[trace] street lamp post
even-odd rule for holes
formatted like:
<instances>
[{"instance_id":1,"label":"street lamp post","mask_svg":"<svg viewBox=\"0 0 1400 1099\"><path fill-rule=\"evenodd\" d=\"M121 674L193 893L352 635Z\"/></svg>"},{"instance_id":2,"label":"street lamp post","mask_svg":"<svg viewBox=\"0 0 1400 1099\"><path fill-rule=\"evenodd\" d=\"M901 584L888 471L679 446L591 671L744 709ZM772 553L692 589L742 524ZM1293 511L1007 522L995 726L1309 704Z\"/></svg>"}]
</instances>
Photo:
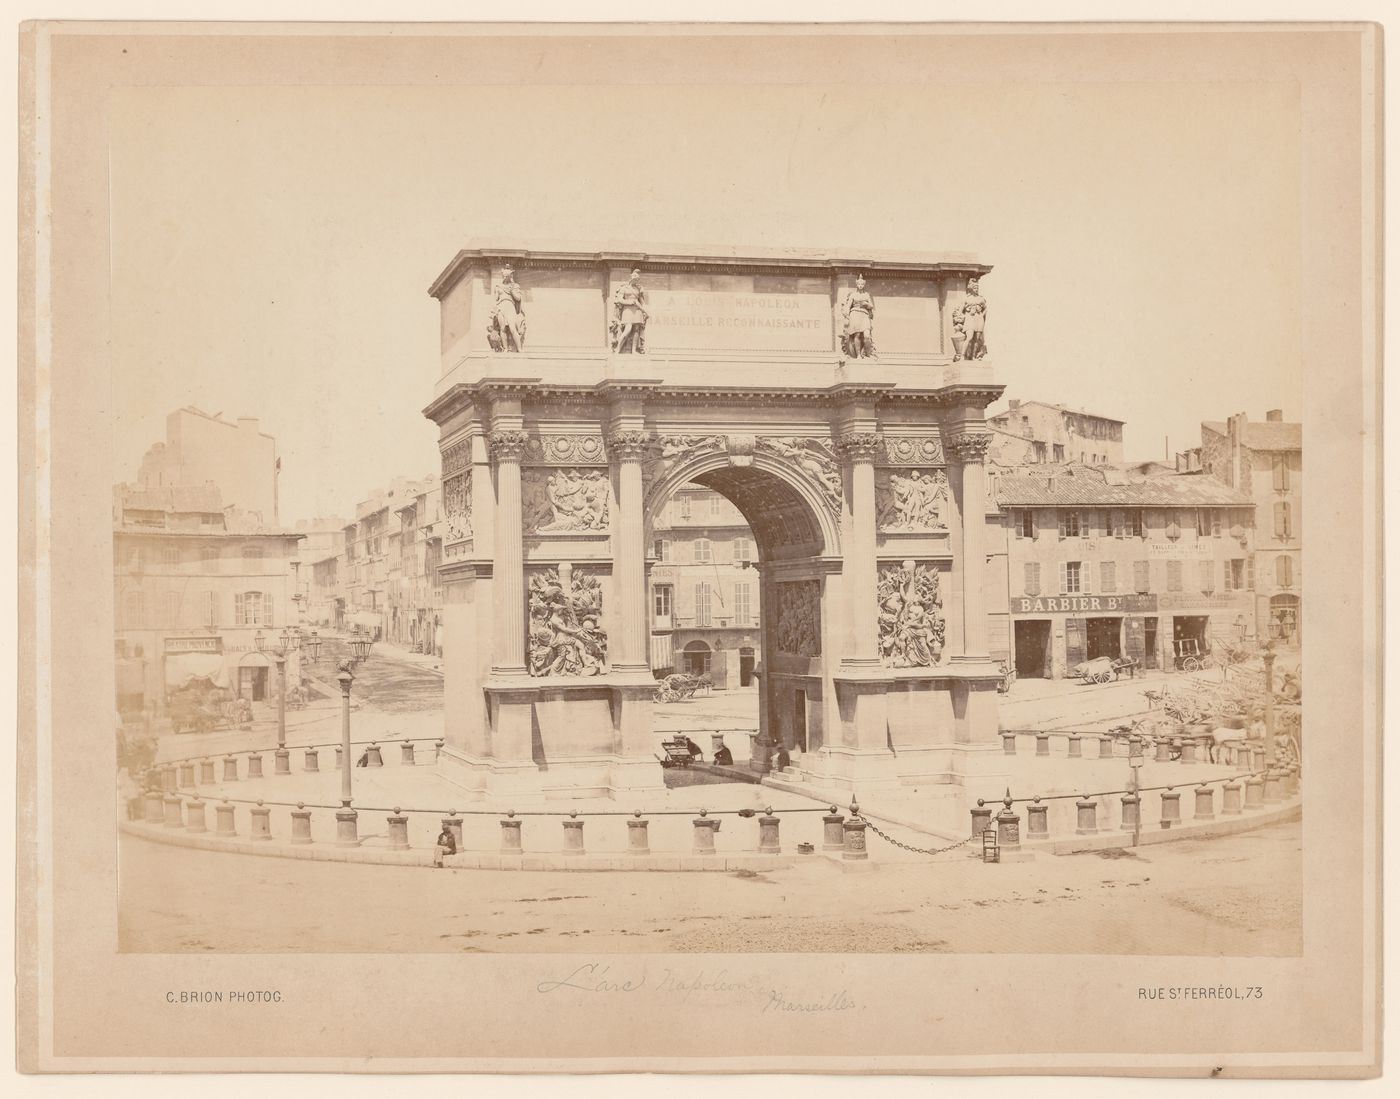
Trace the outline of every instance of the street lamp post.
<instances>
[{"instance_id":1,"label":"street lamp post","mask_svg":"<svg viewBox=\"0 0 1400 1099\"><path fill-rule=\"evenodd\" d=\"M336 813L337 825L337 845L342 846L357 846L357 813L352 807L352 771L354 764L351 754L350 691L353 678L350 661L342 663L337 677L342 693L342 747L341 786L342 808Z\"/></svg>"},{"instance_id":2,"label":"street lamp post","mask_svg":"<svg viewBox=\"0 0 1400 1099\"><path fill-rule=\"evenodd\" d=\"M1273 669L1276 655L1272 640L1265 643L1263 655L1264 675L1265 767L1272 768L1275 762L1275 725L1273 679Z\"/></svg>"},{"instance_id":3,"label":"street lamp post","mask_svg":"<svg viewBox=\"0 0 1400 1099\"><path fill-rule=\"evenodd\" d=\"M274 773L278 775L290 775L290 754L286 748L286 676L285 672L286 650L290 635L285 628L281 636L282 647L267 649L265 635L259 630L255 635L254 640L257 651L270 654L275 663L278 682L278 747L274 754L275 758Z\"/></svg>"}]
</instances>

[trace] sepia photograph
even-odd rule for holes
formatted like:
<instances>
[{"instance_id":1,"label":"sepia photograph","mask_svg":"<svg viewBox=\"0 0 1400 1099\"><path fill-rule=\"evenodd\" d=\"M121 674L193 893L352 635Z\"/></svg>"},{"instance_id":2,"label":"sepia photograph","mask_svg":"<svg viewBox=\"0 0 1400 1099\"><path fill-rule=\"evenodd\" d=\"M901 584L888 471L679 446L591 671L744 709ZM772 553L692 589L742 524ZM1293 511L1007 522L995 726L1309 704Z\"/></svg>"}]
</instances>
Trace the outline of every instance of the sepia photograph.
<instances>
[{"instance_id":1,"label":"sepia photograph","mask_svg":"<svg viewBox=\"0 0 1400 1099\"><path fill-rule=\"evenodd\" d=\"M35 853L20 858L22 1070L305 1068L362 1071L1127 1071L1160 1074L1372 1076L1378 1070L1379 522L1377 170L1380 29L1364 24L1233 25L430 25L397 36L383 25L29 23L22 30L23 216L42 230L21 252L21 469L27 582L20 790ZM443 1041L428 1020L475 990L492 998L492 1019ZM343 1027L312 1019L312 989L343 1004Z\"/></svg>"}]
</instances>

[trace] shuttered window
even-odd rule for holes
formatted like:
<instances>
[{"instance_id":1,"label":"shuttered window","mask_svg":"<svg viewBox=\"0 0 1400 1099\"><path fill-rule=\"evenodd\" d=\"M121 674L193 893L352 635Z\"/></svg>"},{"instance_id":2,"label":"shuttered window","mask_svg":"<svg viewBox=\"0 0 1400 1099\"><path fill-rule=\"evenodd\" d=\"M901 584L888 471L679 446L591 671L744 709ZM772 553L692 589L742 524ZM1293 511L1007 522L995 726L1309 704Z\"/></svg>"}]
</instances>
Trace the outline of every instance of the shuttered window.
<instances>
[{"instance_id":1,"label":"shuttered window","mask_svg":"<svg viewBox=\"0 0 1400 1099\"><path fill-rule=\"evenodd\" d=\"M1134 590L1140 594L1150 593L1150 561L1134 561Z\"/></svg>"},{"instance_id":2,"label":"shuttered window","mask_svg":"<svg viewBox=\"0 0 1400 1099\"><path fill-rule=\"evenodd\" d=\"M1209 559L1199 561L1200 582L1200 591L1204 594L1211 594L1215 589L1215 562Z\"/></svg>"},{"instance_id":3,"label":"shuttered window","mask_svg":"<svg viewBox=\"0 0 1400 1099\"><path fill-rule=\"evenodd\" d=\"M1028 562L1024 566L1024 593L1029 596L1037 596L1041 594L1040 579L1040 563Z\"/></svg>"},{"instance_id":4,"label":"shuttered window","mask_svg":"<svg viewBox=\"0 0 1400 1099\"><path fill-rule=\"evenodd\" d=\"M1169 592L1181 592L1183 588L1183 573L1182 562L1177 560L1168 560L1167 565L1167 587Z\"/></svg>"},{"instance_id":5,"label":"shuttered window","mask_svg":"<svg viewBox=\"0 0 1400 1099\"><path fill-rule=\"evenodd\" d=\"M696 624L700 626L709 626L711 622L711 589L708 583L701 583L695 584L695 608Z\"/></svg>"},{"instance_id":6,"label":"shuttered window","mask_svg":"<svg viewBox=\"0 0 1400 1099\"><path fill-rule=\"evenodd\" d=\"M1060 586L1062 594L1081 594L1084 590L1084 573L1081 562L1073 561L1060 564Z\"/></svg>"},{"instance_id":7,"label":"shuttered window","mask_svg":"<svg viewBox=\"0 0 1400 1099\"><path fill-rule=\"evenodd\" d=\"M1273 462L1273 483L1275 490L1286 491L1289 487L1289 472L1287 462L1287 455L1274 455Z\"/></svg>"},{"instance_id":8,"label":"shuttered window","mask_svg":"<svg viewBox=\"0 0 1400 1099\"><path fill-rule=\"evenodd\" d=\"M1106 561L1100 563L1100 593L1111 594L1117 592L1116 571L1116 562Z\"/></svg>"},{"instance_id":9,"label":"shuttered window","mask_svg":"<svg viewBox=\"0 0 1400 1099\"><path fill-rule=\"evenodd\" d=\"M219 604L218 593L214 591L205 592L204 609L205 626L213 627L219 626Z\"/></svg>"},{"instance_id":10,"label":"shuttered window","mask_svg":"<svg viewBox=\"0 0 1400 1099\"><path fill-rule=\"evenodd\" d=\"M1060 509L1058 513L1059 533L1062 539L1079 537L1081 529L1079 512L1074 510Z\"/></svg>"},{"instance_id":11,"label":"shuttered window","mask_svg":"<svg viewBox=\"0 0 1400 1099\"><path fill-rule=\"evenodd\" d=\"M1276 561L1276 586L1280 588L1291 588L1293 584L1293 563L1291 557L1281 555Z\"/></svg>"},{"instance_id":12,"label":"shuttered window","mask_svg":"<svg viewBox=\"0 0 1400 1099\"><path fill-rule=\"evenodd\" d=\"M239 625L273 625L273 602L271 593L248 592L235 594L235 623Z\"/></svg>"},{"instance_id":13,"label":"shuttered window","mask_svg":"<svg viewBox=\"0 0 1400 1099\"><path fill-rule=\"evenodd\" d=\"M1274 516L1275 538L1281 540L1288 540L1291 536L1291 522L1290 505L1286 502L1279 502L1274 505Z\"/></svg>"}]
</instances>

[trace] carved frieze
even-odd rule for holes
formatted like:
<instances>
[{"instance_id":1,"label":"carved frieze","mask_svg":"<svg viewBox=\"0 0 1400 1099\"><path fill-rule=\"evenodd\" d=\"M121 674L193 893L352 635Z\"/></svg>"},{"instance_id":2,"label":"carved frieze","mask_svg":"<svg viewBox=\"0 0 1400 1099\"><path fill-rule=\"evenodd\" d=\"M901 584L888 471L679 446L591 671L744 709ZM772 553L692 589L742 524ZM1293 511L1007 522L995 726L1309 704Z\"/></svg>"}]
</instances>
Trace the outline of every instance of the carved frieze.
<instances>
[{"instance_id":1,"label":"carved frieze","mask_svg":"<svg viewBox=\"0 0 1400 1099\"><path fill-rule=\"evenodd\" d=\"M565 563L556 568L533 574L529 579L528 669L530 676L595 676L606 670L607 637L602 625L602 588L598 576L575 573L569 564Z\"/></svg>"},{"instance_id":2,"label":"carved frieze","mask_svg":"<svg viewBox=\"0 0 1400 1099\"><path fill-rule=\"evenodd\" d=\"M644 494L649 498L656 485L662 481L675 466L696 456L725 448L728 442L725 435L706 435L672 434L657 437L649 449L643 468Z\"/></svg>"},{"instance_id":3,"label":"carved frieze","mask_svg":"<svg viewBox=\"0 0 1400 1099\"><path fill-rule=\"evenodd\" d=\"M471 462L471 440L462 440L442 450L442 468L444 480L467 469Z\"/></svg>"},{"instance_id":4,"label":"carved frieze","mask_svg":"<svg viewBox=\"0 0 1400 1099\"><path fill-rule=\"evenodd\" d=\"M910 437L893 437L885 436L883 462L889 465L942 465L945 461L942 440L936 436Z\"/></svg>"},{"instance_id":5,"label":"carved frieze","mask_svg":"<svg viewBox=\"0 0 1400 1099\"><path fill-rule=\"evenodd\" d=\"M877 529L882 532L924 532L945 530L949 488L946 472L941 469L876 470L876 505Z\"/></svg>"},{"instance_id":6,"label":"carved frieze","mask_svg":"<svg viewBox=\"0 0 1400 1099\"><path fill-rule=\"evenodd\" d=\"M807 657L818 656L821 652L820 619L820 581L814 580L775 583L776 621L775 644L778 652Z\"/></svg>"},{"instance_id":7,"label":"carved frieze","mask_svg":"<svg viewBox=\"0 0 1400 1099\"><path fill-rule=\"evenodd\" d=\"M544 433L530 437L521 464L546 465L606 465L607 459L602 434L573 434Z\"/></svg>"},{"instance_id":8,"label":"carved frieze","mask_svg":"<svg viewBox=\"0 0 1400 1099\"><path fill-rule=\"evenodd\" d=\"M808 476L822 492L829 509L838 515L841 511L843 495L841 475L830 438L783 438L763 436L756 440L757 448L782 458L791 463Z\"/></svg>"},{"instance_id":9,"label":"carved frieze","mask_svg":"<svg viewBox=\"0 0 1400 1099\"><path fill-rule=\"evenodd\" d=\"M443 480L444 545L453 544L465 541L472 537L471 474L469 470Z\"/></svg>"},{"instance_id":10,"label":"carved frieze","mask_svg":"<svg viewBox=\"0 0 1400 1099\"><path fill-rule=\"evenodd\" d=\"M946 442L948 452L958 463L978 463L984 461L990 446L992 435L986 431L964 431L952 435Z\"/></svg>"},{"instance_id":11,"label":"carved frieze","mask_svg":"<svg viewBox=\"0 0 1400 1099\"><path fill-rule=\"evenodd\" d=\"M549 468L529 468L522 473L522 512L524 533L531 534L606 532L609 521L609 478L603 469Z\"/></svg>"},{"instance_id":12,"label":"carved frieze","mask_svg":"<svg viewBox=\"0 0 1400 1099\"><path fill-rule=\"evenodd\" d=\"M937 570L906 559L901 566L880 569L877 588L878 610L878 639L881 662L886 666L896 668L931 667L940 662L944 643L944 626Z\"/></svg>"}]
</instances>

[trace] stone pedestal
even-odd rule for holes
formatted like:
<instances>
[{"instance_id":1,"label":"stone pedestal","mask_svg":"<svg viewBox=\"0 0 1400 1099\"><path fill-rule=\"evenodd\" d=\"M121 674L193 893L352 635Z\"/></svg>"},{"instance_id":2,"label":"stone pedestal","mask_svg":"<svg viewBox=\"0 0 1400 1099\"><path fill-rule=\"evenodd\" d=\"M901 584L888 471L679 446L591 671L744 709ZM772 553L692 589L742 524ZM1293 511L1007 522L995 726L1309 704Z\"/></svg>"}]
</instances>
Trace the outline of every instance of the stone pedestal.
<instances>
[{"instance_id":1,"label":"stone pedestal","mask_svg":"<svg viewBox=\"0 0 1400 1099\"><path fill-rule=\"evenodd\" d=\"M236 836L235 813L235 805L228 802L223 802L215 806L216 824L216 835L227 837Z\"/></svg>"},{"instance_id":2,"label":"stone pedestal","mask_svg":"<svg viewBox=\"0 0 1400 1099\"><path fill-rule=\"evenodd\" d=\"M1154 758L1156 762L1171 762L1171 746L1169 742L1165 740L1158 740L1155 747L1155 754Z\"/></svg>"},{"instance_id":3,"label":"stone pedestal","mask_svg":"<svg viewBox=\"0 0 1400 1099\"><path fill-rule=\"evenodd\" d=\"M834 812L823 816L823 850L829 851L840 850L844 847L844 830L843 826L845 818L843 814Z\"/></svg>"},{"instance_id":4,"label":"stone pedestal","mask_svg":"<svg viewBox=\"0 0 1400 1099\"><path fill-rule=\"evenodd\" d=\"M358 813L352 809L344 808L336 812L337 830L336 846L341 847L358 847L360 842L357 833L357 827Z\"/></svg>"},{"instance_id":5,"label":"stone pedestal","mask_svg":"<svg viewBox=\"0 0 1400 1099\"><path fill-rule=\"evenodd\" d=\"M1004 754L1009 755L1016 755L1016 734L1012 732L1002 732L1001 737Z\"/></svg>"},{"instance_id":6,"label":"stone pedestal","mask_svg":"<svg viewBox=\"0 0 1400 1099\"><path fill-rule=\"evenodd\" d=\"M982 835L991 825L992 810L988 807L978 806L970 810L971 821L970 834L974 838Z\"/></svg>"},{"instance_id":7,"label":"stone pedestal","mask_svg":"<svg viewBox=\"0 0 1400 1099\"><path fill-rule=\"evenodd\" d=\"M1264 803L1264 781L1254 775L1245 781L1245 808L1261 808Z\"/></svg>"},{"instance_id":8,"label":"stone pedestal","mask_svg":"<svg viewBox=\"0 0 1400 1099\"><path fill-rule=\"evenodd\" d=\"M583 855L585 852L583 830L585 821L572 819L562 821L564 832L564 845L563 854L571 856Z\"/></svg>"},{"instance_id":9,"label":"stone pedestal","mask_svg":"<svg viewBox=\"0 0 1400 1099\"><path fill-rule=\"evenodd\" d=\"M247 758L247 774L249 779L259 779L263 777L263 760L261 754L250 754Z\"/></svg>"},{"instance_id":10,"label":"stone pedestal","mask_svg":"<svg viewBox=\"0 0 1400 1099\"><path fill-rule=\"evenodd\" d=\"M717 818L693 818L693 852L698 855L715 855L715 836L720 823Z\"/></svg>"},{"instance_id":11,"label":"stone pedestal","mask_svg":"<svg viewBox=\"0 0 1400 1099\"><path fill-rule=\"evenodd\" d=\"M290 775L290 751L284 748L278 748L274 753L274 776L280 776Z\"/></svg>"},{"instance_id":12,"label":"stone pedestal","mask_svg":"<svg viewBox=\"0 0 1400 1099\"><path fill-rule=\"evenodd\" d=\"M1272 770L1264 775L1263 796L1264 805L1277 804L1282 801L1281 776L1277 771Z\"/></svg>"},{"instance_id":13,"label":"stone pedestal","mask_svg":"<svg viewBox=\"0 0 1400 1099\"><path fill-rule=\"evenodd\" d=\"M205 802L195 796L186 807L186 819L185 826L187 831L193 833L203 833L207 831L206 825Z\"/></svg>"},{"instance_id":14,"label":"stone pedestal","mask_svg":"<svg viewBox=\"0 0 1400 1099\"><path fill-rule=\"evenodd\" d=\"M1180 806L1180 799L1181 795L1179 791L1164 791L1161 795L1161 828L1167 829L1181 821Z\"/></svg>"},{"instance_id":15,"label":"stone pedestal","mask_svg":"<svg viewBox=\"0 0 1400 1099\"><path fill-rule=\"evenodd\" d=\"M511 818L500 820L501 834L501 853L518 853L523 850L522 841L522 820Z\"/></svg>"},{"instance_id":16,"label":"stone pedestal","mask_svg":"<svg viewBox=\"0 0 1400 1099\"><path fill-rule=\"evenodd\" d=\"M1138 796L1129 794L1121 798L1122 809L1120 826L1122 831L1136 832L1140 824L1140 800Z\"/></svg>"},{"instance_id":17,"label":"stone pedestal","mask_svg":"<svg viewBox=\"0 0 1400 1099\"><path fill-rule=\"evenodd\" d=\"M1215 819L1214 809L1213 788L1202 784L1195 789L1195 809L1193 819L1199 821L1211 821Z\"/></svg>"},{"instance_id":18,"label":"stone pedestal","mask_svg":"<svg viewBox=\"0 0 1400 1099\"><path fill-rule=\"evenodd\" d=\"M862 819L848 819L844 824L845 846L842 857L846 860L858 861L868 859L865 834L866 824Z\"/></svg>"},{"instance_id":19,"label":"stone pedestal","mask_svg":"<svg viewBox=\"0 0 1400 1099\"><path fill-rule=\"evenodd\" d=\"M311 773L319 773L319 752L315 749L306 749L304 755L304 771Z\"/></svg>"},{"instance_id":20,"label":"stone pedestal","mask_svg":"<svg viewBox=\"0 0 1400 1099\"><path fill-rule=\"evenodd\" d=\"M237 759L231 755L224 758L223 763L223 781L228 782L237 781L239 778Z\"/></svg>"},{"instance_id":21,"label":"stone pedestal","mask_svg":"<svg viewBox=\"0 0 1400 1099\"><path fill-rule=\"evenodd\" d=\"M775 815L764 814L758 818L759 826L759 840L758 849L760 853L779 854L781 850L779 833L780 827L780 818Z\"/></svg>"},{"instance_id":22,"label":"stone pedestal","mask_svg":"<svg viewBox=\"0 0 1400 1099\"><path fill-rule=\"evenodd\" d=\"M392 850L408 850L409 844L407 830L408 818L396 809L394 814L387 817L389 845Z\"/></svg>"},{"instance_id":23,"label":"stone pedestal","mask_svg":"<svg viewBox=\"0 0 1400 1099\"><path fill-rule=\"evenodd\" d=\"M415 765L415 749L413 743L408 740L404 740L401 746L401 764L405 766L411 766Z\"/></svg>"},{"instance_id":24,"label":"stone pedestal","mask_svg":"<svg viewBox=\"0 0 1400 1099\"><path fill-rule=\"evenodd\" d=\"M213 760L201 760L199 764L200 776L199 781L201 785L212 785L216 783L215 770L215 765Z\"/></svg>"},{"instance_id":25,"label":"stone pedestal","mask_svg":"<svg viewBox=\"0 0 1400 1099\"><path fill-rule=\"evenodd\" d=\"M193 763L182 763L179 767L179 776L178 783L179 787L188 789L195 786L195 769Z\"/></svg>"},{"instance_id":26,"label":"stone pedestal","mask_svg":"<svg viewBox=\"0 0 1400 1099\"><path fill-rule=\"evenodd\" d=\"M1097 834L1098 830L1096 819L1097 803L1091 799L1076 800L1077 818L1076 834L1083 835L1092 835Z\"/></svg>"},{"instance_id":27,"label":"stone pedestal","mask_svg":"<svg viewBox=\"0 0 1400 1099\"><path fill-rule=\"evenodd\" d=\"M1068 741L1067 754L1069 758L1082 758L1082 737L1078 734L1069 734Z\"/></svg>"},{"instance_id":28,"label":"stone pedestal","mask_svg":"<svg viewBox=\"0 0 1400 1099\"><path fill-rule=\"evenodd\" d=\"M383 767L384 765L380 747L376 744L371 744L367 749L367 767Z\"/></svg>"},{"instance_id":29,"label":"stone pedestal","mask_svg":"<svg viewBox=\"0 0 1400 1099\"><path fill-rule=\"evenodd\" d=\"M1034 803L1027 806L1027 839L1047 839L1049 834L1048 823L1048 805Z\"/></svg>"},{"instance_id":30,"label":"stone pedestal","mask_svg":"<svg viewBox=\"0 0 1400 1099\"><path fill-rule=\"evenodd\" d=\"M183 805L181 798L177 794L170 793L164 799L164 825L168 828L178 828L183 827L182 809Z\"/></svg>"},{"instance_id":31,"label":"stone pedestal","mask_svg":"<svg viewBox=\"0 0 1400 1099\"><path fill-rule=\"evenodd\" d=\"M1035 755L1047 758L1050 754L1050 736L1048 732L1038 732L1036 735L1036 748Z\"/></svg>"},{"instance_id":32,"label":"stone pedestal","mask_svg":"<svg viewBox=\"0 0 1400 1099\"><path fill-rule=\"evenodd\" d=\"M1013 852L1020 849L1020 841L1019 818L1010 806L1005 806L996 816L998 839L998 846L1005 851Z\"/></svg>"},{"instance_id":33,"label":"stone pedestal","mask_svg":"<svg viewBox=\"0 0 1400 1099\"><path fill-rule=\"evenodd\" d=\"M1242 785L1238 782L1226 782L1223 787L1223 806L1222 811L1223 815L1238 815L1242 813Z\"/></svg>"},{"instance_id":34,"label":"stone pedestal","mask_svg":"<svg viewBox=\"0 0 1400 1099\"><path fill-rule=\"evenodd\" d=\"M270 822L270 808L258 804L250 810L251 819L250 830L250 839L257 841L271 841Z\"/></svg>"},{"instance_id":35,"label":"stone pedestal","mask_svg":"<svg viewBox=\"0 0 1400 1099\"><path fill-rule=\"evenodd\" d=\"M460 853L464 850L463 831L463 823L460 818L453 816L441 819L441 826L451 834L454 840L456 851Z\"/></svg>"},{"instance_id":36,"label":"stone pedestal","mask_svg":"<svg viewBox=\"0 0 1400 1099\"><path fill-rule=\"evenodd\" d=\"M649 855L648 821L644 819L633 819L627 821L628 833L628 843L627 850L629 855L640 856Z\"/></svg>"},{"instance_id":37,"label":"stone pedestal","mask_svg":"<svg viewBox=\"0 0 1400 1099\"><path fill-rule=\"evenodd\" d=\"M308 844L312 842L311 829L311 811L303 808L299 808L291 812L292 825L291 830L291 843L297 845Z\"/></svg>"},{"instance_id":38,"label":"stone pedestal","mask_svg":"<svg viewBox=\"0 0 1400 1099\"><path fill-rule=\"evenodd\" d=\"M175 767L167 765L160 768L161 788L167 793L175 791L177 787L177 776ZM211 782L213 781L211 772Z\"/></svg>"},{"instance_id":39,"label":"stone pedestal","mask_svg":"<svg viewBox=\"0 0 1400 1099\"><path fill-rule=\"evenodd\" d=\"M164 821L164 794L158 790L151 790L146 792L144 799L144 818L146 822L158 824Z\"/></svg>"}]
</instances>

